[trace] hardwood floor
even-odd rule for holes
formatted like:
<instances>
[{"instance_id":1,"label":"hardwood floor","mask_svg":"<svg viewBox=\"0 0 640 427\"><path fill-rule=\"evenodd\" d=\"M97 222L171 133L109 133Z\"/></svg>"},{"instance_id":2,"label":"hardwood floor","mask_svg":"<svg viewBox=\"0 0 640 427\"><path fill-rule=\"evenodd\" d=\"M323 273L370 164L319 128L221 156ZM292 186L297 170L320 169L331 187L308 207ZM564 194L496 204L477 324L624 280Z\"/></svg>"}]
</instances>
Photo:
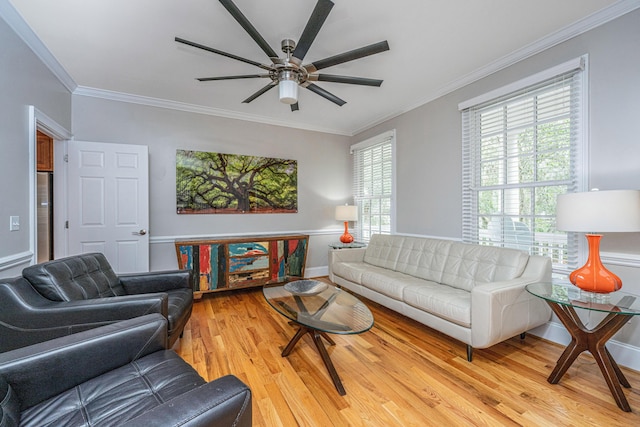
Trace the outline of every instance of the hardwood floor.
<instances>
[{"instance_id":1,"label":"hardwood floor","mask_svg":"<svg viewBox=\"0 0 640 427\"><path fill-rule=\"evenodd\" d=\"M337 345L326 347L347 391L346 396L340 396L334 387L316 349L308 337L303 338L287 358L280 357L281 352L295 332L286 319L269 306L259 288L206 295L196 303L183 337L173 348L208 381L230 373L236 375L252 388L254 426L481 426L625 426L640 425L640 373L622 368L633 388L623 390L634 412L626 414L617 407L593 358L587 354L581 355L557 386L545 381L563 350L561 346L530 335L523 340L517 337L487 349L474 351L473 363L466 362L465 345L368 300L364 300L374 314L375 326L368 332L358 335L331 335Z\"/></svg>"}]
</instances>

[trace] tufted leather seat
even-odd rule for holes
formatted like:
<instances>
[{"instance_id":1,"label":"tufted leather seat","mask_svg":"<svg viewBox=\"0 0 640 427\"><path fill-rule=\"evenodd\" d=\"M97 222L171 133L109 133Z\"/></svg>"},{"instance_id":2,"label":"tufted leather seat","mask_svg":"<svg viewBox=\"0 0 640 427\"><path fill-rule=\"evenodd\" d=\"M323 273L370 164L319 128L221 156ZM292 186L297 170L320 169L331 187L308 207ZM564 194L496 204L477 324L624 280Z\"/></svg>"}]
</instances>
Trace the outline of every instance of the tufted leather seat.
<instances>
[{"instance_id":1,"label":"tufted leather seat","mask_svg":"<svg viewBox=\"0 0 640 427\"><path fill-rule=\"evenodd\" d=\"M191 271L182 270L122 275L116 275L104 255L100 253L90 253L59 259L24 268L22 278L0 279L0 351L5 351L100 326L117 321L151 313L161 313L168 321L168 335L170 348L177 341L190 317L193 304L193 280Z\"/></svg>"},{"instance_id":2,"label":"tufted leather seat","mask_svg":"<svg viewBox=\"0 0 640 427\"><path fill-rule=\"evenodd\" d=\"M237 426L251 426L251 392L238 378L229 375L208 383L190 366L173 351L165 349L167 339L166 320L158 314L152 314L94 329L0 354L0 426L21 426Z\"/></svg>"}]
</instances>

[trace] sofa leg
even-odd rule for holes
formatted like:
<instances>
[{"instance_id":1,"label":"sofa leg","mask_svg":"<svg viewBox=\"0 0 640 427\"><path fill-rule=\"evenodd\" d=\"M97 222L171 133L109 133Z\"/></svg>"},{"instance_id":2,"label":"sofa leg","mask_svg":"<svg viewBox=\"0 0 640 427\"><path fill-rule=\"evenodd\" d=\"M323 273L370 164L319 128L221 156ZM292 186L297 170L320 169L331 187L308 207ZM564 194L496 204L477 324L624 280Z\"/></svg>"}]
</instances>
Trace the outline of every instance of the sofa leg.
<instances>
[{"instance_id":1,"label":"sofa leg","mask_svg":"<svg viewBox=\"0 0 640 427\"><path fill-rule=\"evenodd\" d=\"M472 346L468 345L467 346L467 358L468 362L472 362L473 348Z\"/></svg>"},{"instance_id":2,"label":"sofa leg","mask_svg":"<svg viewBox=\"0 0 640 427\"><path fill-rule=\"evenodd\" d=\"M520 334L520 339L524 340L526 336L526 332L524 332Z\"/></svg>"}]
</instances>

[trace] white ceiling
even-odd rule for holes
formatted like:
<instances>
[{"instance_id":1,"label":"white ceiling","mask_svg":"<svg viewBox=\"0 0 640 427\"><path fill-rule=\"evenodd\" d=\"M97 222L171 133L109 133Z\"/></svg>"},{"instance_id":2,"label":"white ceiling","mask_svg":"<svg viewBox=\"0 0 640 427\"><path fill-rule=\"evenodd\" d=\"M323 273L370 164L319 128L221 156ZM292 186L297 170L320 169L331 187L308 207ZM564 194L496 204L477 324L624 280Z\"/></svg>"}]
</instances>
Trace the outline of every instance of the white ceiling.
<instances>
[{"instance_id":1,"label":"white ceiling","mask_svg":"<svg viewBox=\"0 0 640 427\"><path fill-rule=\"evenodd\" d=\"M300 111L291 113L289 106L278 102L276 88L248 104L240 102L268 83L266 79L197 82L195 77L263 73L259 68L231 59L178 44L173 39L177 36L265 64L271 63L264 53L217 0L8 0L77 86L76 93L93 96L118 97L129 101L171 106L207 113L348 135L352 135L384 120L416 107L445 93L638 6L638 1L632 0L338 0L305 58L307 63L387 39L391 50L323 70L325 73L384 79L381 88L322 82L317 84L348 102L340 107L305 89L300 89ZM280 53L280 41L285 38L298 39L317 0L233 0L276 52Z\"/></svg>"}]
</instances>

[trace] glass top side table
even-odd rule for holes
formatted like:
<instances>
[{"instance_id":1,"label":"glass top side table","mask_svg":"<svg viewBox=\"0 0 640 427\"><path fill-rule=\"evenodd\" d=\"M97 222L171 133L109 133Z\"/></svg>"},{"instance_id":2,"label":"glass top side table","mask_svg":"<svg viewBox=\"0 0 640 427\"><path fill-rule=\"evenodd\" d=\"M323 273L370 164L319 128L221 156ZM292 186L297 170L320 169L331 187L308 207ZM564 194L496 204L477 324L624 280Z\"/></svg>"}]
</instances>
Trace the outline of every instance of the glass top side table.
<instances>
[{"instance_id":1,"label":"glass top side table","mask_svg":"<svg viewBox=\"0 0 640 427\"><path fill-rule=\"evenodd\" d=\"M346 249L361 248L365 248L367 245L364 243L360 242L356 242L346 243L339 242L335 243L332 243L328 245L333 249Z\"/></svg>"},{"instance_id":2,"label":"glass top side table","mask_svg":"<svg viewBox=\"0 0 640 427\"><path fill-rule=\"evenodd\" d=\"M526 290L533 295L545 300L573 338L558 360L554 369L547 380L552 384L556 384L582 352L589 351L596 361L618 406L625 412L632 412L621 387L630 388L630 384L605 346L606 342L635 315L640 315L640 297L619 291L608 294L596 294L583 291L571 284L555 283L534 283L526 286ZM583 323L577 314L576 309L586 310L607 313L603 320L593 329L588 329Z\"/></svg>"}]
</instances>

